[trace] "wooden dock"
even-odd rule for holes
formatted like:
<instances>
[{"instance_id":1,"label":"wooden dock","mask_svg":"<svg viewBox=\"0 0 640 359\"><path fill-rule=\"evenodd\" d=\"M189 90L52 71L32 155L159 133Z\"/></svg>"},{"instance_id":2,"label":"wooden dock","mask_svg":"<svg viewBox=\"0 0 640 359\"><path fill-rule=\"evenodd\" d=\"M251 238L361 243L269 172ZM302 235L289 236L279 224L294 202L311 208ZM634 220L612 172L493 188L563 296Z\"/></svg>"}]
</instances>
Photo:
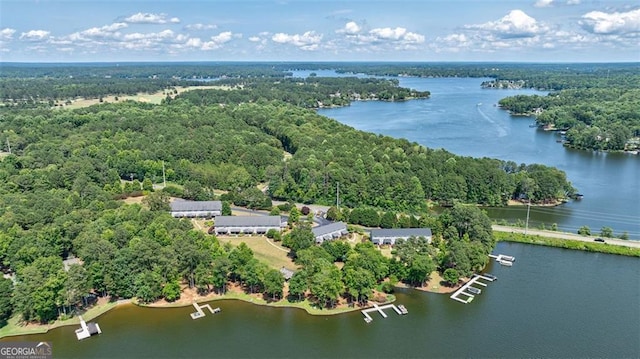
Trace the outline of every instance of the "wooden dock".
<instances>
[{"instance_id":1,"label":"wooden dock","mask_svg":"<svg viewBox=\"0 0 640 359\"><path fill-rule=\"evenodd\" d=\"M490 254L489 256L490 258L494 258L498 263L504 266L508 266L510 267L512 266L514 261L515 261L515 257L501 254L495 255Z\"/></svg>"},{"instance_id":2,"label":"wooden dock","mask_svg":"<svg viewBox=\"0 0 640 359\"><path fill-rule=\"evenodd\" d=\"M482 293L480 289L472 286L473 284L477 284L482 286L487 287L487 284L480 281L482 279L492 282L496 279L477 274L474 274L471 279L450 296L450 298L465 304L469 303L474 300L475 295ZM470 291L476 292L475 294ZM466 296L464 298L460 296ZM470 290L470 288L474 288Z\"/></svg>"},{"instance_id":3,"label":"wooden dock","mask_svg":"<svg viewBox=\"0 0 640 359\"><path fill-rule=\"evenodd\" d=\"M208 304L203 305L199 305L199 304L194 302L193 305L196 310L196 312L190 314L190 315L192 319L196 319L204 317L206 315L204 311L201 309L205 308L207 309L213 314L220 312L221 310L219 307L214 309Z\"/></svg>"},{"instance_id":4,"label":"wooden dock","mask_svg":"<svg viewBox=\"0 0 640 359\"><path fill-rule=\"evenodd\" d=\"M373 307L360 311L363 313L365 322L369 323L374 320L369 314L369 313L378 311L383 318L387 318L389 316L383 311L386 309L393 309L397 314L402 315L408 314L408 311L404 305L397 306L393 304L390 304L382 306L378 306L377 304L373 304Z\"/></svg>"}]
</instances>

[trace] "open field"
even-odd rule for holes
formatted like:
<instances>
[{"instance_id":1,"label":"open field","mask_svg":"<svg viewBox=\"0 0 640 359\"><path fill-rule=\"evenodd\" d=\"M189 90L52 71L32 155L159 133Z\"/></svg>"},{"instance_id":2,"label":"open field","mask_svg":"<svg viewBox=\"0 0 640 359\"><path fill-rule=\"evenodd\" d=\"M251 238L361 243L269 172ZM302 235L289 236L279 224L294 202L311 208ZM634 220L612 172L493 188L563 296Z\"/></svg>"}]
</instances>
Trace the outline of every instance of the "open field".
<instances>
[{"instance_id":1,"label":"open field","mask_svg":"<svg viewBox=\"0 0 640 359\"><path fill-rule=\"evenodd\" d=\"M129 100L155 104L160 104L162 100L166 98L167 95L166 90L150 94L148 93L139 93L135 95L112 95L103 97L103 103L110 103L121 102ZM86 107L101 103L99 99L76 99L78 100L73 100L71 104L57 107L57 108L74 109ZM231 88L228 86L188 86L186 87L176 87L178 94L188 91L198 89L212 89L227 90ZM175 97L176 95L172 90L168 90L171 97ZM116 96L118 99L116 102Z\"/></svg>"},{"instance_id":2,"label":"open field","mask_svg":"<svg viewBox=\"0 0 640 359\"><path fill-rule=\"evenodd\" d=\"M233 246L237 246L244 241L248 247L252 249L256 258L261 261L267 264L272 268L279 269L283 266L290 269L298 268L286 254L290 251L279 244L273 242L265 236L219 236L218 240L222 243L230 242Z\"/></svg>"}]
</instances>

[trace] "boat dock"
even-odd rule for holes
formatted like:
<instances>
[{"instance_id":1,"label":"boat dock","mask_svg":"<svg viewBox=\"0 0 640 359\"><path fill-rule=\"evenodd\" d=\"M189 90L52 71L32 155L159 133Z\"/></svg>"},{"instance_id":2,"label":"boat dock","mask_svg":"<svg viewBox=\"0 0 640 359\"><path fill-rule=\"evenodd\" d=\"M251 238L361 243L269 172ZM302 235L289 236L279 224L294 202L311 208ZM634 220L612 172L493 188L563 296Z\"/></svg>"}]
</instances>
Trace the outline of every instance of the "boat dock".
<instances>
[{"instance_id":1,"label":"boat dock","mask_svg":"<svg viewBox=\"0 0 640 359\"><path fill-rule=\"evenodd\" d=\"M79 316L81 328L74 330L78 340L86 339L93 335L101 334L101 329L97 323L91 322L87 324L81 316Z\"/></svg>"},{"instance_id":2,"label":"boat dock","mask_svg":"<svg viewBox=\"0 0 640 359\"><path fill-rule=\"evenodd\" d=\"M490 254L489 256L490 258L494 258L498 263L502 265L511 267L512 266L514 261L515 261L515 257L501 254L495 255Z\"/></svg>"},{"instance_id":3,"label":"boat dock","mask_svg":"<svg viewBox=\"0 0 640 359\"><path fill-rule=\"evenodd\" d=\"M196 312L190 314L191 318L193 319L197 319L205 316L206 315L204 311L201 309L205 308L207 309L213 314L220 312L221 310L219 307L214 309L208 304L203 305L199 305L199 304L194 302L193 305L196 310Z\"/></svg>"},{"instance_id":4,"label":"boat dock","mask_svg":"<svg viewBox=\"0 0 640 359\"><path fill-rule=\"evenodd\" d=\"M408 314L408 311L404 305L395 306L394 304L390 304L382 306L378 306L377 304L373 304L373 307L360 311L363 313L365 322L369 323L373 321L373 318L369 314L369 313L378 311L383 318L387 318L389 316L383 311L386 309L393 309L397 314L402 315Z\"/></svg>"},{"instance_id":5,"label":"boat dock","mask_svg":"<svg viewBox=\"0 0 640 359\"><path fill-rule=\"evenodd\" d=\"M486 276L478 274L475 274L471 279L455 292L450 296L450 298L465 304L469 303L473 300L475 296L481 293L481 289L471 286L475 284L486 287L487 285L486 283L479 281L482 279L487 281L492 282L497 279L494 275ZM467 296L464 298L460 297L462 296Z\"/></svg>"}]
</instances>

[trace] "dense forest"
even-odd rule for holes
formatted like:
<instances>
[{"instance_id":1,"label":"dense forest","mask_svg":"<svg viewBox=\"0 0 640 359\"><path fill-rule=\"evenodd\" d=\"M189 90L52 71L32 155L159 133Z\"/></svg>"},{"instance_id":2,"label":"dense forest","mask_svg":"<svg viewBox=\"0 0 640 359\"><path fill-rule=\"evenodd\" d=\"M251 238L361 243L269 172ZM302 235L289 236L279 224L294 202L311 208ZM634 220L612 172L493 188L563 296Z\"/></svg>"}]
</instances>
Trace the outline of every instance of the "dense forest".
<instances>
[{"instance_id":1,"label":"dense forest","mask_svg":"<svg viewBox=\"0 0 640 359\"><path fill-rule=\"evenodd\" d=\"M457 156L442 150L433 150L408 141L362 132L321 116L312 109L319 105L341 105L357 99L399 100L428 97L428 93L399 88L396 80L347 78L295 80L243 76L228 83L227 90L193 90L157 105L127 101L71 110L35 105L30 107L8 106L0 107L0 142L7 147L0 160L0 266L3 272L16 274L16 284L0 279L0 319L6 319L13 311L28 321L49 322L87 301L86 292L150 302L162 297L172 302L180 295L181 284L196 288L201 292L225 291L228 283L236 282L248 291L275 297L282 295L282 278L279 273L256 260L247 246L229 247L215 237L195 230L189 221L173 219L165 210L169 195L201 200L214 199L213 189L226 191L224 199L254 208L269 208L271 198L308 203L333 204L335 189L339 182L342 206L354 208L335 215L345 220L388 227L421 225L433 228L436 239L432 246L417 238L397 247L393 259L384 258L369 244L364 243L348 249L337 242L320 247L310 245L310 228L294 223L282 242L289 246L300 268L290 284L298 298L305 297L331 307L340 296L356 301L367 300L373 287L398 280L419 286L438 267L453 282L483 267L494 244L488 218L475 205L465 206L457 202L498 206L513 198L527 198L535 202L553 202L575 192L562 171L545 166ZM427 211L428 200L453 206L441 216L433 217ZM61 261L71 255L81 258L83 265L64 270ZM126 204L120 199L146 193L143 204ZM163 169L167 180L175 184L155 193L153 184L162 181ZM265 184L268 197L256 187ZM342 270L331 262L344 262ZM383 211L378 223L371 221Z\"/></svg>"},{"instance_id":2,"label":"dense forest","mask_svg":"<svg viewBox=\"0 0 640 359\"><path fill-rule=\"evenodd\" d=\"M582 149L601 150L637 150L640 146L640 77L635 88L597 88L564 90L552 93L547 96L518 96L510 97L500 100L499 105L515 114L526 114L537 113L536 122L541 126L566 132L564 142L566 146Z\"/></svg>"}]
</instances>

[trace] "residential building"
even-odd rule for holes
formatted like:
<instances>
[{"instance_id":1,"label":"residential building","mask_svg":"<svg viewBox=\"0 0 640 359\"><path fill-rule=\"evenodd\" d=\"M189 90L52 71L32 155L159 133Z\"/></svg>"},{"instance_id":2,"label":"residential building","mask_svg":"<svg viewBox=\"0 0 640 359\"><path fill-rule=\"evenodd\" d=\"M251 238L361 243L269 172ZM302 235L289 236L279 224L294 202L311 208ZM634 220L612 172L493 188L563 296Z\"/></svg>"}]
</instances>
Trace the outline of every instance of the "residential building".
<instances>
[{"instance_id":1,"label":"residential building","mask_svg":"<svg viewBox=\"0 0 640 359\"><path fill-rule=\"evenodd\" d=\"M249 234L265 234L271 229L280 231L283 224L282 220L280 216L216 216L214 223L214 227L208 231L211 233L226 235ZM283 225L287 225L285 221Z\"/></svg>"},{"instance_id":2,"label":"residential building","mask_svg":"<svg viewBox=\"0 0 640 359\"><path fill-rule=\"evenodd\" d=\"M199 201L179 200L175 200L170 203L172 217L180 218L210 218L222 215L222 205L221 201Z\"/></svg>"},{"instance_id":3,"label":"residential building","mask_svg":"<svg viewBox=\"0 0 640 359\"><path fill-rule=\"evenodd\" d=\"M412 236L417 237L425 237L428 241L430 243L432 239L432 232L430 228L395 228L391 229L372 229L370 232L370 238L373 243L379 245L385 244L390 245L395 245L398 240L405 240Z\"/></svg>"},{"instance_id":4,"label":"residential building","mask_svg":"<svg viewBox=\"0 0 640 359\"><path fill-rule=\"evenodd\" d=\"M348 234L347 225L343 222L335 222L329 224L318 226L311 229L315 237L316 244L320 244L327 240L331 240L336 239Z\"/></svg>"}]
</instances>

